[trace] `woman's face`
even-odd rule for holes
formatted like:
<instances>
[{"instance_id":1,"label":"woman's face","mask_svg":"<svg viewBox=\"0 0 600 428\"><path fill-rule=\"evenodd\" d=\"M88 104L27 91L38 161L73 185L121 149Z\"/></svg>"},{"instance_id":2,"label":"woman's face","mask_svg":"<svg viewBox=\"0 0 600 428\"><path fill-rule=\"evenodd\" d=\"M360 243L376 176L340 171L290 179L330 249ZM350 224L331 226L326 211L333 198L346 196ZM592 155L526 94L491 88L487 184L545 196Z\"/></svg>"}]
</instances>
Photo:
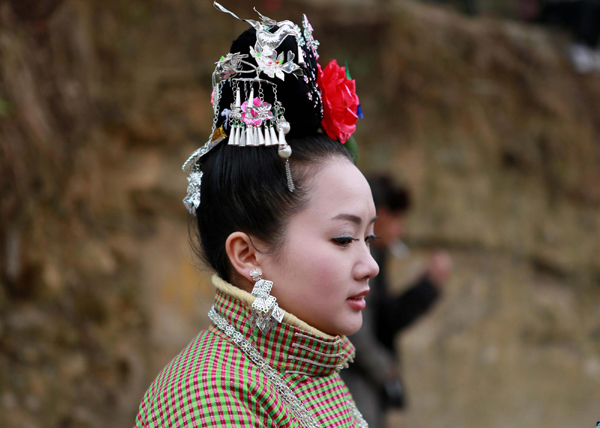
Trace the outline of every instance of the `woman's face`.
<instances>
[{"instance_id":1,"label":"woman's face","mask_svg":"<svg viewBox=\"0 0 600 428\"><path fill-rule=\"evenodd\" d=\"M357 332L362 323L361 311L365 306L364 296L369 291L368 280L378 274L379 268L369 252L369 244L373 237L373 224L376 217L374 204L370 188L362 173L350 162L344 159L333 159L324 163L312 181L307 208L290 218L283 247L277 256L269 256L261 265L264 278L274 282L271 294L276 297L280 306L321 331L333 335L348 335Z\"/></svg>"}]
</instances>

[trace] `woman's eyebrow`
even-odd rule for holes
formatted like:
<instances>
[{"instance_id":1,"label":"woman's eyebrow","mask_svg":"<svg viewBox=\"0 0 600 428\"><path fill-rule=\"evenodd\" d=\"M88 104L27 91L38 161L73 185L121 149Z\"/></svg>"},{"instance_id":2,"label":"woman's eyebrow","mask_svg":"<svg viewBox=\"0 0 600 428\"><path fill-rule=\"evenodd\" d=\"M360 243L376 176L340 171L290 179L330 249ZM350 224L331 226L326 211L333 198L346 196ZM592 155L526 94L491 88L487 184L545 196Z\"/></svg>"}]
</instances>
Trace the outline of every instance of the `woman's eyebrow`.
<instances>
[{"instance_id":1,"label":"woman's eyebrow","mask_svg":"<svg viewBox=\"0 0 600 428\"><path fill-rule=\"evenodd\" d=\"M332 220L347 220L359 225L362 223L361 217L351 214L342 213L332 218ZM368 223L370 224L374 223L378 218L378 216L376 216Z\"/></svg>"}]
</instances>

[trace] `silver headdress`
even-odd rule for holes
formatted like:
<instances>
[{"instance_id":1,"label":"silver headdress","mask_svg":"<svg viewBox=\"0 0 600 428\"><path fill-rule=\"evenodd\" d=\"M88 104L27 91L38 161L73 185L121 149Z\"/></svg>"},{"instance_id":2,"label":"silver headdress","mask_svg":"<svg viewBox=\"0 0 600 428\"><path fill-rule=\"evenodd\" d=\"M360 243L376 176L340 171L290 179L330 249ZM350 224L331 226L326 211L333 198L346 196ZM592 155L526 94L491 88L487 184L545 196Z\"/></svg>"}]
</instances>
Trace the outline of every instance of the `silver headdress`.
<instances>
[{"instance_id":1,"label":"silver headdress","mask_svg":"<svg viewBox=\"0 0 600 428\"><path fill-rule=\"evenodd\" d=\"M181 169L192 164L187 195L182 202L194 216L200 204L200 193L202 174L200 167L201 158L227 137L229 145L242 147L255 146L277 146L279 156L287 161L285 167L289 191L294 192L294 186L288 161L293 149L287 144L285 136L291 129L290 123L284 117L285 110L282 104L277 98L277 82L265 79L263 76L284 81L287 75L304 79L307 84L311 82L311 88L307 96L316 106L320 106L322 113L321 95L316 83L316 74L306 66L303 46L316 61L318 42L312 36L312 27L304 14L303 19L303 29L288 20L278 22L263 15L254 9L260 17L260 21L241 18L214 1L214 6L219 10L248 23L256 30L256 44L246 53L229 53L217 62L212 78L213 92L213 124L209 140L188 158ZM222 93L227 82L227 90L233 91L233 102L229 108L219 112ZM287 37L294 37L298 47L297 51L277 52L277 49ZM274 100L272 104L265 101L265 88L272 93ZM217 129L217 124L221 116L226 118L224 124ZM251 56L256 64L246 61Z\"/></svg>"}]
</instances>

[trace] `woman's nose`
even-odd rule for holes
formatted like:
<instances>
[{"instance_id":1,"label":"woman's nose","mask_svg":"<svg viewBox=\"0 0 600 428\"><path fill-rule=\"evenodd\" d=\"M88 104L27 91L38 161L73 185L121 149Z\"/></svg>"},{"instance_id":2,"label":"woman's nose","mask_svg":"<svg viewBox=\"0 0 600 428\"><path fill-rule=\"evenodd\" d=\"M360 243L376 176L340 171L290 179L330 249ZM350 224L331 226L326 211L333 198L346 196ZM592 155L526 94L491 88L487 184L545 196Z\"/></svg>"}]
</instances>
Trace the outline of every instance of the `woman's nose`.
<instances>
[{"instance_id":1,"label":"woman's nose","mask_svg":"<svg viewBox=\"0 0 600 428\"><path fill-rule=\"evenodd\" d=\"M361 259L357 265L355 271L355 279L360 280L367 280L372 278L376 276L379 272L379 267L377 263L371 254L367 247L362 255Z\"/></svg>"}]
</instances>

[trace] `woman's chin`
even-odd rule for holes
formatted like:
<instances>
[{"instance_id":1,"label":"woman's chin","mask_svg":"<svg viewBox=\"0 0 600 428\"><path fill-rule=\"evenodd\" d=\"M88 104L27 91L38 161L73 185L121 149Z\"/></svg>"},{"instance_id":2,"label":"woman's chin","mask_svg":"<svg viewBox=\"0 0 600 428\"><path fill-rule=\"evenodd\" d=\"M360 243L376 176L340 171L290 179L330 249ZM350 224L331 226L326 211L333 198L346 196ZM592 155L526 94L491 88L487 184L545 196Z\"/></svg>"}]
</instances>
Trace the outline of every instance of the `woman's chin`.
<instances>
[{"instance_id":1,"label":"woman's chin","mask_svg":"<svg viewBox=\"0 0 600 428\"><path fill-rule=\"evenodd\" d=\"M332 336L349 336L358 332L362 325L362 313L358 312L359 313L354 313L349 317L343 320L344 321L334 325L330 324L320 330Z\"/></svg>"},{"instance_id":2,"label":"woman's chin","mask_svg":"<svg viewBox=\"0 0 600 428\"><path fill-rule=\"evenodd\" d=\"M345 332L340 335L349 336L356 333L360 330L360 329L362 325L362 314L359 314L359 320L351 325L346 332Z\"/></svg>"}]
</instances>

